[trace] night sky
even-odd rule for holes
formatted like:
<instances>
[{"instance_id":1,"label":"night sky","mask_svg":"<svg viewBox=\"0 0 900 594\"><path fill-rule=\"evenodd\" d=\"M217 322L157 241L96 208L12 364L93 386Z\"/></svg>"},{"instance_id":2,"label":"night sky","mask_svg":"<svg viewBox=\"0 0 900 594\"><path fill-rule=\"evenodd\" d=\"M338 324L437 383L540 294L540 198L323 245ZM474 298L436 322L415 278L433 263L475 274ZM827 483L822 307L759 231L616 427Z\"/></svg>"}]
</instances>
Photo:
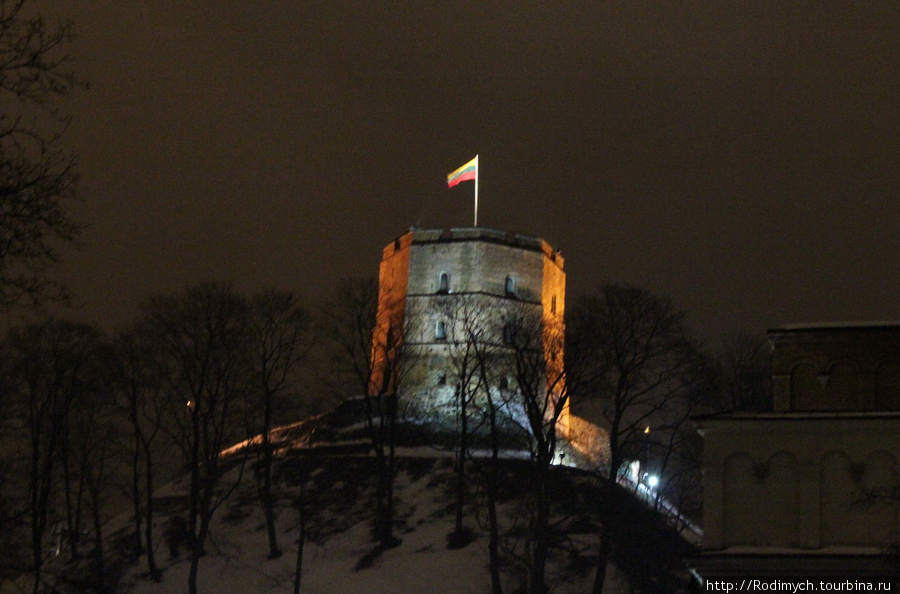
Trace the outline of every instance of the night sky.
<instances>
[{"instance_id":1,"label":"night sky","mask_svg":"<svg viewBox=\"0 0 900 594\"><path fill-rule=\"evenodd\" d=\"M735 329L755 331L791 322L900 319L900 4L896 0L796 1L512 2L90 1L54 1L47 16L70 19L79 37L70 49L77 72L91 84L67 103L74 120L65 141L80 156L82 202L73 213L87 226L79 250L68 252L60 269L79 309L70 316L112 327L129 319L142 299L207 279L232 279L238 289L296 288L313 301L326 297L343 276L376 275L382 247L411 226L440 227L472 225L474 185L468 181L448 191L446 174L480 154L479 224L544 237L565 255L570 299L605 281L627 281L671 296L688 311L700 336L710 340Z\"/></svg>"}]
</instances>

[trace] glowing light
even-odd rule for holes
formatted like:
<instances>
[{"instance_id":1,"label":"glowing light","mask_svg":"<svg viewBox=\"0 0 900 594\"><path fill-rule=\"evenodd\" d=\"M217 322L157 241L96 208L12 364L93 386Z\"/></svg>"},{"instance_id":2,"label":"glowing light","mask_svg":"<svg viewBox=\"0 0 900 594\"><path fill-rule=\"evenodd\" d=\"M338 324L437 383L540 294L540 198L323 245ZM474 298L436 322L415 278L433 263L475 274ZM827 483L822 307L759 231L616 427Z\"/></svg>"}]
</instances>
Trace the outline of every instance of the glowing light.
<instances>
[{"instance_id":1,"label":"glowing light","mask_svg":"<svg viewBox=\"0 0 900 594\"><path fill-rule=\"evenodd\" d=\"M649 434L650 430L650 426L648 425L644 431L645 434Z\"/></svg>"},{"instance_id":2,"label":"glowing light","mask_svg":"<svg viewBox=\"0 0 900 594\"><path fill-rule=\"evenodd\" d=\"M659 481L658 477L654 475L650 475L647 479L647 483L650 488L656 488L658 485Z\"/></svg>"}]
</instances>

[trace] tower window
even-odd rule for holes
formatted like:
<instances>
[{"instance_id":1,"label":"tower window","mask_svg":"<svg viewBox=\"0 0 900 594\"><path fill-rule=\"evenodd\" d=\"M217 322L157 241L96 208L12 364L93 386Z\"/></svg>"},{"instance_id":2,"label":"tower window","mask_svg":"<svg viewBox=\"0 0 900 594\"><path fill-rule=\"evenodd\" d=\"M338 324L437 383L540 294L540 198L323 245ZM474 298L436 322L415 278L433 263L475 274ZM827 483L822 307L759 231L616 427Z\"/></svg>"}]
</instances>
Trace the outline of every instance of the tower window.
<instances>
[{"instance_id":1,"label":"tower window","mask_svg":"<svg viewBox=\"0 0 900 594\"><path fill-rule=\"evenodd\" d=\"M449 274L445 272L441 272L439 279L438 293L449 293Z\"/></svg>"},{"instance_id":2,"label":"tower window","mask_svg":"<svg viewBox=\"0 0 900 594\"><path fill-rule=\"evenodd\" d=\"M552 314L556 314L557 308L556 296L554 294L551 299L551 312Z\"/></svg>"},{"instance_id":3,"label":"tower window","mask_svg":"<svg viewBox=\"0 0 900 594\"><path fill-rule=\"evenodd\" d=\"M507 275L505 282L505 290L506 296L511 297L516 297L516 283L515 278L511 275Z\"/></svg>"},{"instance_id":4,"label":"tower window","mask_svg":"<svg viewBox=\"0 0 900 594\"><path fill-rule=\"evenodd\" d=\"M396 252L400 251L401 247L401 243L399 238L396 238L394 242L394 251Z\"/></svg>"},{"instance_id":5,"label":"tower window","mask_svg":"<svg viewBox=\"0 0 900 594\"><path fill-rule=\"evenodd\" d=\"M435 330L435 339L440 340L446 340L446 330L444 321L441 320L436 323Z\"/></svg>"},{"instance_id":6,"label":"tower window","mask_svg":"<svg viewBox=\"0 0 900 594\"><path fill-rule=\"evenodd\" d=\"M508 377L504 376L500 378L499 387L502 390L507 390L509 387L509 381Z\"/></svg>"}]
</instances>

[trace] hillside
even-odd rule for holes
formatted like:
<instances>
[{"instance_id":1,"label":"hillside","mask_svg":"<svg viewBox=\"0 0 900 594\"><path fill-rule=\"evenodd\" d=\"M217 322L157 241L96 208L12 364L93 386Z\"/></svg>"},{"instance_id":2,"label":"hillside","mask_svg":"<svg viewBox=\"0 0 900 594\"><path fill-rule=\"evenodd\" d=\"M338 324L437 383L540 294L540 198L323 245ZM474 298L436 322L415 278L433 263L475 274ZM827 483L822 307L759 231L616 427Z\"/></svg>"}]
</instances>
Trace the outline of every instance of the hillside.
<instances>
[{"instance_id":1,"label":"hillside","mask_svg":"<svg viewBox=\"0 0 900 594\"><path fill-rule=\"evenodd\" d=\"M200 592L291 592L296 561L301 485L305 494L306 532L303 562L303 593L489 592L487 535L482 474L486 460L475 458L468 464L473 478L464 519L474 538L466 547L449 550L446 536L454 530L455 473L452 449L429 444L450 443L452 435L434 435L417 426L406 426L398 453L395 489L397 535L402 541L398 547L380 552L372 538L373 465L357 413L344 407L334 413L282 428L272 434L281 449L275 468L278 538L285 555L269 561L264 519L253 474L254 444L242 444L229 452L235 465L225 480L235 478L240 471L239 458L250 452L239 487L216 513L198 579ZM553 544L546 577L553 592L588 592L593 579L598 538L597 503L605 497L595 476L573 468L556 467L552 473L553 509ZM157 561L163 570L162 582L154 583L146 577L146 558L129 556L130 519L126 513L110 525L115 552L110 554L109 587L115 591L139 593L184 593L190 564L184 541L177 536L177 518L186 518L187 484L182 479L157 490ZM687 547L643 505L618 495L621 510L614 567L608 578L611 592L628 592L631 583L643 591L674 591L684 578L676 556ZM500 502L504 591L517 592L526 581L525 552L531 488L530 465L524 453L507 450L503 461ZM68 592L81 589L70 583Z\"/></svg>"}]
</instances>

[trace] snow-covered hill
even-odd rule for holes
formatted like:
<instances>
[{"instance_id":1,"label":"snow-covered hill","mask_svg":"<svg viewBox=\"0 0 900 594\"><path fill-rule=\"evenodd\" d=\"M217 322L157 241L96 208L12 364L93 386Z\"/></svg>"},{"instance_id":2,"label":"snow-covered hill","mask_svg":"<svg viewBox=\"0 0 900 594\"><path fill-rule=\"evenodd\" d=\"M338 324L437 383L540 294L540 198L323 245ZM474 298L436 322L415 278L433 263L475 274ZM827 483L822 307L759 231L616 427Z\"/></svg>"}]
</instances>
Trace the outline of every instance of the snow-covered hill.
<instances>
[{"instance_id":1,"label":"snow-covered hill","mask_svg":"<svg viewBox=\"0 0 900 594\"><path fill-rule=\"evenodd\" d=\"M404 444L398 449L395 485L396 532L401 544L385 551L378 548L372 536L374 466L358 416L340 412L279 429L273 435L279 449L274 475L276 485L278 541L285 555L270 561L263 513L254 476L254 443L243 444L228 454L236 460L249 451L241 485L215 514L197 579L200 593L293 592L302 491L306 522L301 584L303 593L491 592L484 486L485 458L475 458L466 463L471 476L464 521L474 537L464 548L448 549L448 535L454 531L456 487L451 435L432 435L420 426L406 427ZM593 581L596 562L599 503L607 497L595 476L572 468L553 468L553 541L546 577L552 592L589 592ZM163 572L159 584L148 579L146 556L135 558L130 552L132 521L126 513L110 524L109 582L114 591L146 594L186 592L191 557L174 527L186 517L188 484L182 479L157 490L156 559ZM626 498L615 521L618 536L606 592L628 592L632 582L647 592L677 591L684 577L676 555L686 549L684 543L653 516L645 504ZM500 498L504 592L520 591L526 584L528 532L533 486L527 453L508 450L502 465L503 477ZM47 566L48 571L65 577L66 568ZM241 470L236 465L226 481Z\"/></svg>"}]
</instances>

